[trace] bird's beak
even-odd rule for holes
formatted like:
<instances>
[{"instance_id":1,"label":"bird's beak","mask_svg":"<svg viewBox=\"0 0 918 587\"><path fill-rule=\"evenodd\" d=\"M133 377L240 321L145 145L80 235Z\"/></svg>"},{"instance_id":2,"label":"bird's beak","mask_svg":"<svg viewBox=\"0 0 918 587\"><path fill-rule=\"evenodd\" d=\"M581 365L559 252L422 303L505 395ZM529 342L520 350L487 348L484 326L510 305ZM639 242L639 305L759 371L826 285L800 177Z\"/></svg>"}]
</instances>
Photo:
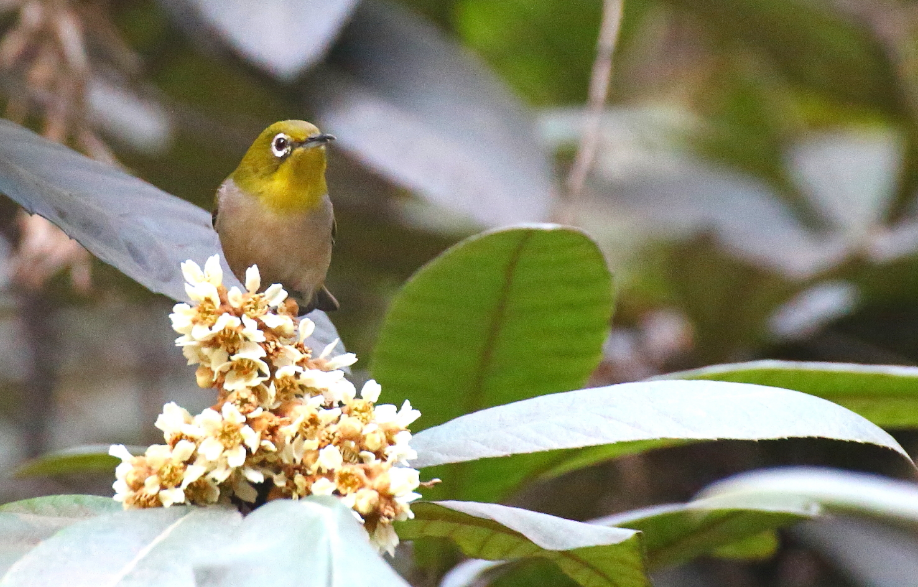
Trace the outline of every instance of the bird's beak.
<instances>
[{"instance_id":1,"label":"bird's beak","mask_svg":"<svg viewBox=\"0 0 918 587\"><path fill-rule=\"evenodd\" d=\"M308 137L304 142L300 143L300 147L309 148L324 145L329 142L336 140L336 137L330 134L324 134L324 133Z\"/></svg>"}]
</instances>

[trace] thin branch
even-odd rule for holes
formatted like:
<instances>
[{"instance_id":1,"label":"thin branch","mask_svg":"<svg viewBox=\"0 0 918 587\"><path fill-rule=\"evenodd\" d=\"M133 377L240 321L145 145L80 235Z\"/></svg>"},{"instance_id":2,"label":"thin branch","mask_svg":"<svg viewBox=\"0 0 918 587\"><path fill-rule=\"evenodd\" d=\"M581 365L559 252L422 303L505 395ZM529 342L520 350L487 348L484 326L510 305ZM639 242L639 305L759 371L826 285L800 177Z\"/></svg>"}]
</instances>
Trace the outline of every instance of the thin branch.
<instances>
[{"instance_id":1,"label":"thin branch","mask_svg":"<svg viewBox=\"0 0 918 587\"><path fill-rule=\"evenodd\" d=\"M588 175L594 161L599 142L599 132L602 115L606 103L612 75L613 58L622 19L624 0L605 0L597 47L597 54L593 64L588 99L588 107L583 126L583 130L574 161L566 182L565 189L561 195L560 220L569 222L573 220L573 207L581 195Z\"/></svg>"}]
</instances>

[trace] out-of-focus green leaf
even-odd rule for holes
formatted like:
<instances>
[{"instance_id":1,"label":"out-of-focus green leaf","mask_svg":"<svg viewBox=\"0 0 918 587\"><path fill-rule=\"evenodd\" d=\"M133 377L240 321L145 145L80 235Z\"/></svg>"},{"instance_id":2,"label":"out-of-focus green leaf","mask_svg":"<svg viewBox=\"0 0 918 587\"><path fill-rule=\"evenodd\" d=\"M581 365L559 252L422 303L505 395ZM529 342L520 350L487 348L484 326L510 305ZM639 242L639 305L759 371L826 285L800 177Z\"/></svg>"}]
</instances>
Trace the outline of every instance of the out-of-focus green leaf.
<instances>
[{"instance_id":1,"label":"out-of-focus green leaf","mask_svg":"<svg viewBox=\"0 0 918 587\"><path fill-rule=\"evenodd\" d=\"M817 504L827 512L860 514L913 525L918 523L918 486L913 482L906 482L863 473L806 467L763 470L740 474L715 483L704 489L698 496L714 507L722 503L746 503L760 507L803 507L807 505Z\"/></svg>"},{"instance_id":2,"label":"out-of-focus green leaf","mask_svg":"<svg viewBox=\"0 0 918 587\"><path fill-rule=\"evenodd\" d=\"M601 14L601 2L560 3L549 0L504 0L500 2L485 0L459 0L454 11L454 21L458 32L469 46L482 55L529 101L540 104L582 104L586 99Z\"/></svg>"},{"instance_id":3,"label":"out-of-focus green leaf","mask_svg":"<svg viewBox=\"0 0 918 587\"><path fill-rule=\"evenodd\" d=\"M120 463L119 459L108 454L110 445L88 445L64 449L46 454L22 464L15 470L14 475L18 477L44 476L103 471L113 472L116 466ZM145 447L127 447L132 454L143 454Z\"/></svg>"},{"instance_id":4,"label":"out-of-focus green leaf","mask_svg":"<svg viewBox=\"0 0 918 587\"><path fill-rule=\"evenodd\" d=\"M0 506L0 573L5 574L12 565L42 541L47 539L60 530L70 525L96 516L117 512L122 509L120 504L109 498L84 495L57 495L14 502Z\"/></svg>"},{"instance_id":5,"label":"out-of-focus green leaf","mask_svg":"<svg viewBox=\"0 0 918 587\"><path fill-rule=\"evenodd\" d=\"M73 587L107 585L194 585L193 564L196 560L208 557L226 547L242 517L234 509L219 507L200 508L172 507L126 511L100 516L71 525L46 539L32 549L7 571L0 582L4 586L67 585Z\"/></svg>"},{"instance_id":6,"label":"out-of-focus green leaf","mask_svg":"<svg viewBox=\"0 0 918 587\"><path fill-rule=\"evenodd\" d=\"M814 437L874 444L896 451L911 462L905 450L887 433L862 417L828 401L790 390L748 384L711 381L647 381L547 395L475 412L421 432L411 440L419 455L414 465L420 467L526 453L647 440L646 449L653 446L652 440L660 440L662 445L671 440L705 440L728 439L753 440Z\"/></svg>"},{"instance_id":7,"label":"out-of-focus green leaf","mask_svg":"<svg viewBox=\"0 0 918 587\"><path fill-rule=\"evenodd\" d=\"M740 382L786 388L821 397L843 406L884 427L918 427L918 367L764 360L744 363L718 365L664 375L657 379L690 379Z\"/></svg>"},{"instance_id":8,"label":"out-of-focus green leaf","mask_svg":"<svg viewBox=\"0 0 918 587\"><path fill-rule=\"evenodd\" d=\"M746 560L759 560L766 559L774 555L781 544L775 532L771 531L766 531L736 542L719 547L711 552L712 555L720 558Z\"/></svg>"},{"instance_id":9,"label":"out-of-focus green leaf","mask_svg":"<svg viewBox=\"0 0 918 587\"><path fill-rule=\"evenodd\" d=\"M768 56L783 74L799 85L826 94L841 102L851 102L899 114L901 107L896 86L895 68L883 50L881 43L867 30L832 8L832 3L816 3L803 0L721 0L701 2L686 0L667 0L670 4L683 8L698 17L706 31L730 42L723 48L733 54L739 53L737 46Z\"/></svg>"},{"instance_id":10,"label":"out-of-focus green leaf","mask_svg":"<svg viewBox=\"0 0 918 587\"><path fill-rule=\"evenodd\" d=\"M217 234L212 228L210 213L163 191L112 166L95 161L6 120L0 120L0 191L32 213L45 217L103 261L113 266L153 292L164 294L176 300L187 300L180 263L190 258L202 265L209 256L222 253ZM318 325L310 341L311 346L320 349L338 337L334 326L322 311L314 311L309 315ZM229 286L238 283L224 263L224 282Z\"/></svg>"},{"instance_id":11,"label":"out-of-focus green leaf","mask_svg":"<svg viewBox=\"0 0 918 587\"><path fill-rule=\"evenodd\" d=\"M293 79L321 59L358 4L360 0L263 0L257 3L246 0L162 0L163 4L173 11L188 31L195 31L202 23L206 29L215 30L225 43L247 60L282 80Z\"/></svg>"},{"instance_id":12,"label":"out-of-focus green leaf","mask_svg":"<svg viewBox=\"0 0 918 587\"><path fill-rule=\"evenodd\" d=\"M634 531L581 523L523 509L484 503L446 501L414 504L415 519L397 524L397 529L401 537L409 540L424 537L443 537L451 539L469 556L490 560L514 560L533 557L546 558L559 566L563 572L583 586L642 586L650 584L644 572L639 535Z\"/></svg>"},{"instance_id":13,"label":"out-of-focus green leaf","mask_svg":"<svg viewBox=\"0 0 918 587\"><path fill-rule=\"evenodd\" d=\"M534 119L494 76L457 44L445 39L436 29L396 5L375 0L362 2L332 53L329 67L312 76L307 87L309 102L322 126L337 135L339 146L377 172L435 202L459 212L489 227L519 222L544 221L548 214L552 184L552 166L536 135Z\"/></svg>"},{"instance_id":14,"label":"out-of-focus green leaf","mask_svg":"<svg viewBox=\"0 0 918 587\"><path fill-rule=\"evenodd\" d=\"M348 587L371 584L377 587L407 587L407 583L376 553L367 540L366 533L354 517L352 510L342 505L336 497L310 497L299 501L275 500L257 509L245 518L232 544L218 552L205 564L199 565L195 573L195 585L199 587L260 587L268 583L276 587Z\"/></svg>"},{"instance_id":15,"label":"out-of-focus green leaf","mask_svg":"<svg viewBox=\"0 0 918 587\"><path fill-rule=\"evenodd\" d=\"M740 500L724 501L717 504L699 500L683 504L664 505L619 514L592 521L592 523L628 528L641 531L649 569L654 569L682 563L705 554L751 558L769 556L774 550L775 540L772 531L818 515L820 507L809 504L791 504L781 507L757 507L753 504L745 505Z\"/></svg>"},{"instance_id":16,"label":"out-of-focus green leaf","mask_svg":"<svg viewBox=\"0 0 918 587\"><path fill-rule=\"evenodd\" d=\"M420 270L394 299L378 341L372 365L373 375L389 393L408 397L423 414L420 424L430 426L476 410L542 394L575 388L583 384L600 359L602 344L608 332L612 298L611 279L601 254L590 239L577 230L551 226L504 229L465 240ZM451 496L466 496L461 489L468 475L486 480L489 476L469 470L441 474Z\"/></svg>"}]
</instances>

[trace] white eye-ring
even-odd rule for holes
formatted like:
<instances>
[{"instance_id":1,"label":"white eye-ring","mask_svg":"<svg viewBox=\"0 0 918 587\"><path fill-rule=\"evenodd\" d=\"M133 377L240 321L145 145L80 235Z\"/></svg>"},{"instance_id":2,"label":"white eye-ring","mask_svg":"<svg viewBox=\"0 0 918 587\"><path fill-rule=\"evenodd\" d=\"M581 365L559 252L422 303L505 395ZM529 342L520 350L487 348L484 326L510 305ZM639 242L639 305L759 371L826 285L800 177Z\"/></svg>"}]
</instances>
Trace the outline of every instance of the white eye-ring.
<instances>
[{"instance_id":1,"label":"white eye-ring","mask_svg":"<svg viewBox=\"0 0 918 587\"><path fill-rule=\"evenodd\" d=\"M273 154L277 157L283 157L289 155L292 149L292 142L289 136L283 133L279 133L272 139L271 147Z\"/></svg>"}]
</instances>

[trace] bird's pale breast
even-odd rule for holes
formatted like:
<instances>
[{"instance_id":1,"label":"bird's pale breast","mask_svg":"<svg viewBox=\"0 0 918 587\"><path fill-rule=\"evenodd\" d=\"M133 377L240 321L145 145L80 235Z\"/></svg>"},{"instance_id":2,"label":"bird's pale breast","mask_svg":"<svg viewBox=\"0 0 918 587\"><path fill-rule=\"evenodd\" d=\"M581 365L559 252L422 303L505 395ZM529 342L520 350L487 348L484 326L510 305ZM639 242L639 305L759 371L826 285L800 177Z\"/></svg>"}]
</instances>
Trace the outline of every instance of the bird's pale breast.
<instances>
[{"instance_id":1,"label":"bird's pale breast","mask_svg":"<svg viewBox=\"0 0 918 587\"><path fill-rule=\"evenodd\" d=\"M303 213L289 213L279 214L263 206L256 197L242 193L231 179L227 179L217 192L218 212L215 227L219 235L227 262L235 275L243 281L246 269L253 264L258 266L264 287L273 283L281 283L288 289L301 293L304 300L310 300L317 287L323 284L331 260L333 215L332 203L326 194L316 209Z\"/></svg>"}]
</instances>

